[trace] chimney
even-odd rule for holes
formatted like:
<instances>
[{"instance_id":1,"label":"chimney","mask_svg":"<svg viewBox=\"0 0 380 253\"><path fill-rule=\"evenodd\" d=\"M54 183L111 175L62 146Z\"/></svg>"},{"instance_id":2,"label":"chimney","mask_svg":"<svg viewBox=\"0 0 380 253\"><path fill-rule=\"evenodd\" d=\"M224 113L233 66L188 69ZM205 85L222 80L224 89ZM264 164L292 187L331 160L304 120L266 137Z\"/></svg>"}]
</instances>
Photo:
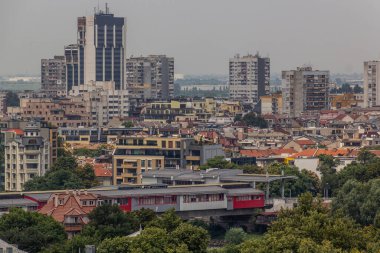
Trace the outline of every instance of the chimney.
<instances>
[{"instance_id":1,"label":"chimney","mask_svg":"<svg viewBox=\"0 0 380 253\"><path fill-rule=\"evenodd\" d=\"M54 194L53 199L55 208L56 207L58 206L58 195L56 194Z\"/></svg>"}]
</instances>

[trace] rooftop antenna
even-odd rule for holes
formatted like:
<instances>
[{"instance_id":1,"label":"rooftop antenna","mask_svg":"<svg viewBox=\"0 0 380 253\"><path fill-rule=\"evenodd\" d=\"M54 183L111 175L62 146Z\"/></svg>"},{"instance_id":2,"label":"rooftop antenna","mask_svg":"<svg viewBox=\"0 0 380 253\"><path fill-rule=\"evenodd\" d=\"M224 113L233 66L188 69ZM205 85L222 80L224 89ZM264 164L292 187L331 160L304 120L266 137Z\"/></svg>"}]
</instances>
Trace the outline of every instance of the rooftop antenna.
<instances>
[{"instance_id":1,"label":"rooftop antenna","mask_svg":"<svg viewBox=\"0 0 380 253\"><path fill-rule=\"evenodd\" d=\"M105 5L105 9L107 10L105 10L107 15L108 13L109 15L108 3L106 1Z\"/></svg>"}]
</instances>

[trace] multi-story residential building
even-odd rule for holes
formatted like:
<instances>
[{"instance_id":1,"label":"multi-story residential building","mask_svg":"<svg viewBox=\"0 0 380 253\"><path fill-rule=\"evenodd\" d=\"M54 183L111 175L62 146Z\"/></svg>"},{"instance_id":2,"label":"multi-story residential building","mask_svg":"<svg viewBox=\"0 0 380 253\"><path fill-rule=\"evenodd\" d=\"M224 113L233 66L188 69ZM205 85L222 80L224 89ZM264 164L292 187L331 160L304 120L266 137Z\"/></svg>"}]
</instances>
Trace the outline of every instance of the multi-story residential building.
<instances>
[{"instance_id":1,"label":"multi-story residential building","mask_svg":"<svg viewBox=\"0 0 380 253\"><path fill-rule=\"evenodd\" d=\"M128 90L116 90L114 87L114 83L110 81L111 82L91 82L87 84L83 85L76 86L70 91L70 95L77 96L72 98L79 101L77 102L83 101L84 106L87 108L86 110L91 113L91 118L97 126L103 126L110 122L114 118L124 119L128 117L129 109L129 101Z\"/></svg>"},{"instance_id":2,"label":"multi-story residential building","mask_svg":"<svg viewBox=\"0 0 380 253\"><path fill-rule=\"evenodd\" d=\"M364 107L371 107L380 105L380 61L367 61L365 62L364 63L364 98L363 96L364 103Z\"/></svg>"},{"instance_id":3,"label":"multi-story residential building","mask_svg":"<svg viewBox=\"0 0 380 253\"><path fill-rule=\"evenodd\" d=\"M7 111L7 104L6 100L7 94L9 92L4 91L2 92L0 92L0 118L4 117L6 115Z\"/></svg>"},{"instance_id":4,"label":"multi-story residential building","mask_svg":"<svg viewBox=\"0 0 380 253\"><path fill-rule=\"evenodd\" d=\"M329 105L329 71L325 71L313 70L312 67L300 67L296 70L284 71L282 73L282 89L283 109L283 113L287 114L292 117L297 117L304 112L311 112L309 113L317 112L321 110L328 109Z\"/></svg>"},{"instance_id":5,"label":"multi-story residential building","mask_svg":"<svg viewBox=\"0 0 380 253\"><path fill-rule=\"evenodd\" d=\"M268 95L270 88L270 59L261 57L257 54L255 55L249 55L241 57L237 55L229 60L229 81L230 99L237 100L248 103L253 103L253 105L257 105L261 96Z\"/></svg>"},{"instance_id":6,"label":"multi-story residential building","mask_svg":"<svg viewBox=\"0 0 380 253\"><path fill-rule=\"evenodd\" d=\"M76 102L66 98L64 99L38 98L20 98L21 117L24 119L28 119L32 120L36 119L48 122L57 127L65 126L74 127L85 126L89 126L93 125L90 113L87 110L82 101L80 102Z\"/></svg>"},{"instance_id":7,"label":"multi-story residential building","mask_svg":"<svg viewBox=\"0 0 380 253\"><path fill-rule=\"evenodd\" d=\"M141 183L141 173L146 171L163 169L164 168L191 168L195 169L206 162L210 158L217 156L225 156L221 145L206 145L196 144L192 138L181 138L177 136L171 136L165 137L157 136L135 135L133 136L123 136L118 138L118 144L113 155L113 184Z\"/></svg>"},{"instance_id":8,"label":"multi-story residential building","mask_svg":"<svg viewBox=\"0 0 380 253\"><path fill-rule=\"evenodd\" d=\"M262 96L260 97L261 103L261 114L277 114L282 113L282 94L277 93L275 94L268 95L266 96Z\"/></svg>"},{"instance_id":9,"label":"multi-story residential building","mask_svg":"<svg viewBox=\"0 0 380 253\"><path fill-rule=\"evenodd\" d=\"M5 191L23 191L24 183L36 176L43 176L46 171L50 169L50 142L42 137L39 128L35 125L31 124L26 127L24 131L20 130L15 132L15 134L12 139L9 139L5 145L5 152L4 156L5 160Z\"/></svg>"},{"instance_id":10,"label":"multi-story residential building","mask_svg":"<svg viewBox=\"0 0 380 253\"><path fill-rule=\"evenodd\" d=\"M222 101L217 103L217 116L222 116L226 115L231 116L241 115L243 112L243 107L240 101Z\"/></svg>"},{"instance_id":11,"label":"multi-story residential building","mask_svg":"<svg viewBox=\"0 0 380 253\"><path fill-rule=\"evenodd\" d=\"M164 122L169 121L171 122L176 121L176 117L180 117L186 121L186 117L190 121L195 119L195 110L191 101L175 101L173 100L168 102L164 101L153 102L148 104L142 111L141 114L145 121L157 121Z\"/></svg>"},{"instance_id":12,"label":"multi-story residential building","mask_svg":"<svg viewBox=\"0 0 380 253\"><path fill-rule=\"evenodd\" d=\"M44 92L48 92L52 95L65 95L66 87L66 61L64 56L54 56L54 59L41 59L41 88Z\"/></svg>"},{"instance_id":13,"label":"multi-story residential building","mask_svg":"<svg viewBox=\"0 0 380 253\"><path fill-rule=\"evenodd\" d=\"M50 124L46 122L40 121L34 121L33 124L38 127L40 132L40 136L42 136L44 140L48 140L50 144L50 154L49 156L50 160L50 164L54 164L57 158L58 146L58 129ZM30 124L30 120L3 120L0 125L1 130L0 141L0 145L5 145L9 140L14 138L14 133L23 133L24 130L27 129Z\"/></svg>"},{"instance_id":14,"label":"multi-story residential building","mask_svg":"<svg viewBox=\"0 0 380 253\"><path fill-rule=\"evenodd\" d=\"M173 97L174 87L174 58L163 55L150 55L146 57L132 57L126 60L126 79L129 91L130 91L131 97L136 103L150 99L162 99L166 100Z\"/></svg>"},{"instance_id":15,"label":"multi-story residential building","mask_svg":"<svg viewBox=\"0 0 380 253\"><path fill-rule=\"evenodd\" d=\"M143 136L142 136L123 136L119 138L118 143L113 155L113 174L114 184L133 183L141 183L140 173L146 170L154 170L167 167L172 168L181 167L181 168L186 166L185 154L192 140L191 138L187 139L176 137Z\"/></svg>"},{"instance_id":16,"label":"multi-story residential building","mask_svg":"<svg viewBox=\"0 0 380 253\"><path fill-rule=\"evenodd\" d=\"M342 109L346 109L356 107L362 107L363 105L363 99L359 99L363 97L355 94L350 93L346 93L344 94L330 94L329 101L330 99L330 109L335 110Z\"/></svg>"},{"instance_id":17,"label":"multi-story residential building","mask_svg":"<svg viewBox=\"0 0 380 253\"><path fill-rule=\"evenodd\" d=\"M91 81L114 81L116 91L125 88L125 70L126 48L126 21L124 17L116 17L110 13L107 5L105 11L97 10L93 16L79 17L77 21L77 45L71 45L65 49L65 55L69 55L73 58L67 60L67 64L73 66L73 70L68 67L68 90L71 90L71 87L80 84L85 84Z\"/></svg>"}]
</instances>

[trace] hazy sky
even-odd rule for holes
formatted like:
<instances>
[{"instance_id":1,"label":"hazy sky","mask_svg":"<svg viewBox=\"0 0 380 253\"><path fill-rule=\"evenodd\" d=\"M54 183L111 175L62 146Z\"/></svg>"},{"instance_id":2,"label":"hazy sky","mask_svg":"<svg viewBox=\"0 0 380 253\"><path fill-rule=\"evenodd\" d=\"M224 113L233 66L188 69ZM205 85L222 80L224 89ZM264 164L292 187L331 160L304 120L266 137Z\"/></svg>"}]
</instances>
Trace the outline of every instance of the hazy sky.
<instances>
[{"instance_id":1,"label":"hazy sky","mask_svg":"<svg viewBox=\"0 0 380 253\"><path fill-rule=\"evenodd\" d=\"M380 59L380 0L203 0L109 0L110 9L115 15L127 17L127 55L165 54L175 57L175 72L189 74L228 74L228 59L237 53L243 54L259 52L265 56L270 56L272 72L278 73L282 70L295 68L304 64L309 64L318 69L325 69L335 72L362 72L363 61ZM19 73L34 74L40 72L40 59L63 54L64 45L76 42L76 17L90 15L99 1L80 0L0 0L0 75ZM102 8L106 1L102 0L99 3Z\"/></svg>"}]
</instances>

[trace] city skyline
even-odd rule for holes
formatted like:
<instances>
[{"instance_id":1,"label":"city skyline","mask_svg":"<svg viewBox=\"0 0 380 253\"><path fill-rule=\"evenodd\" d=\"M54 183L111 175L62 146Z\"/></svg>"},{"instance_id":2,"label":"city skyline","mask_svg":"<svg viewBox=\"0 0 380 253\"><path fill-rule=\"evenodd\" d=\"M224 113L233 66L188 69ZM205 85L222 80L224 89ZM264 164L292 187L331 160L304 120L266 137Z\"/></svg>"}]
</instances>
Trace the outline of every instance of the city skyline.
<instances>
[{"instance_id":1,"label":"city skyline","mask_svg":"<svg viewBox=\"0 0 380 253\"><path fill-rule=\"evenodd\" d=\"M291 69L310 63L314 69L327 69L334 73L363 73L363 61L380 59L380 49L375 48L380 35L370 32L375 30L379 19L376 14L380 7L380 3L372 0L359 1L345 1L344 7L339 1L328 1L308 2L297 0L281 2L238 1L238 4L221 0L215 9L216 1L192 2L163 0L154 2L150 1L108 1L110 10L117 16L127 17L127 57L132 55L165 54L174 57L176 61L176 73L195 74L228 74L228 59L238 53L242 54L259 52L262 56L271 58L271 73L279 73L285 69ZM76 41L76 27L77 17L91 15L99 3L92 1L51 1L40 0L32 2L22 1L1 1L0 8L0 33L5 35L0 43L0 75L17 74L39 74L40 58L51 58L55 55L63 55L63 46ZM105 1L99 1L100 8L104 8Z\"/></svg>"}]
</instances>

